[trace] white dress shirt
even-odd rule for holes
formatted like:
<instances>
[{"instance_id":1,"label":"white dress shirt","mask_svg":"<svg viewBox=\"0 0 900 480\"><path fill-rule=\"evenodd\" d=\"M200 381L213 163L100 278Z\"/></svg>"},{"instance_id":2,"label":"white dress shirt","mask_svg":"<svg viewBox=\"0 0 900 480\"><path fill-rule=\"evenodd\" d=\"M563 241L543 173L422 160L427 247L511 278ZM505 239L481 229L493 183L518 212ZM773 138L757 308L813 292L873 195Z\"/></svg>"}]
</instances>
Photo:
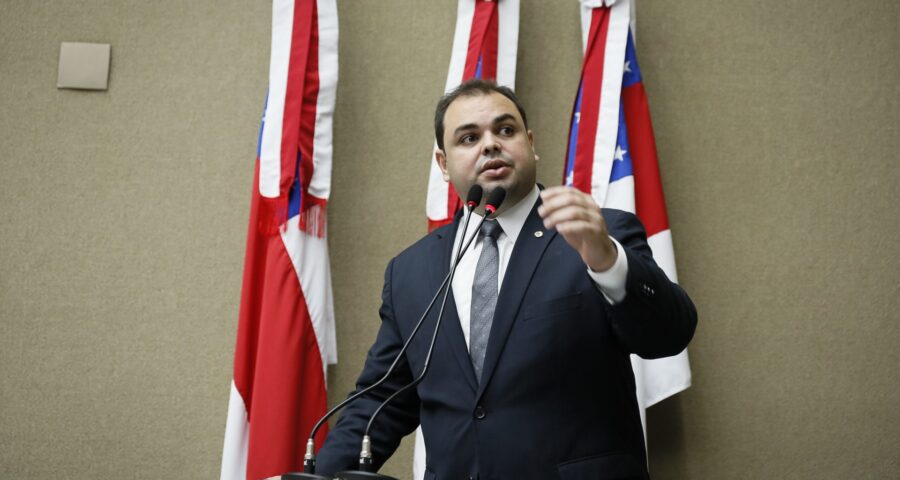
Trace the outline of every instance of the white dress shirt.
<instances>
[{"instance_id":1,"label":"white dress shirt","mask_svg":"<svg viewBox=\"0 0 900 480\"><path fill-rule=\"evenodd\" d=\"M520 234L534 235L536 232L521 232L524 224L539 197L540 190L535 186L532 192L496 218L502 228L502 232L497 240L499 258L498 289L499 295L503 294L501 288L506 270L515 244ZM482 250L482 241L480 235L464 254L454 275L452 287L459 318L467 347L470 337L470 320L472 289L476 266ZM611 268L603 272L595 272L586 267L588 273L603 295L613 305L625 299L625 286L628 269L627 261L622 246L611 237L617 249L617 260ZM483 216L474 212L464 236L469 239L475 232ZM462 238L462 228L457 231L453 249L454 254ZM542 226L541 233L545 231Z\"/></svg>"}]
</instances>

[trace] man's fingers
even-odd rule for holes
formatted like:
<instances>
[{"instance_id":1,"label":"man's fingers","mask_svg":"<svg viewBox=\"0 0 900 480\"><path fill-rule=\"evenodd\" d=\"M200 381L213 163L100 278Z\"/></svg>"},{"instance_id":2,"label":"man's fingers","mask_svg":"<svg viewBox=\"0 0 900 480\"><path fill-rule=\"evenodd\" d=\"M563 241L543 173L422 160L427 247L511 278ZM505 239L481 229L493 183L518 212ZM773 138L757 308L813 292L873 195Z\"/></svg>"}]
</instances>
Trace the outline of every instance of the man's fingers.
<instances>
[{"instance_id":1,"label":"man's fingers","mask_svg":"<svg viewBox=\"0 0 900 480\"><path fill-rule=\"evenodd\" d=\"M583 199L582 198L585 194L571 187L552 187L541 192L542 204L552 208L562 204L566 204L576 202L582 203Z\"/></svg>"},{"instance_id":2,"label":"man's fingers","mask_svg":"<svg viewBox=\"0 0 900 480\"><path fill-rule=\"evenodd\" d=\"M600 209L591 197L581 192L571 188L563 187L554 187L561 190L554 191L545 196L543 195L547 190L542 193L542 204L537 211L542 218L546 218L558 210L568 208L574 206L588 211L592 211L599 215Z\"/></svg>"},{"instance_id":3,"label":"man's fingers","mask_svg":"<svg viewBox=\"0 0 900 480\"><path fill-rule=\"evenodd\" d=\"M598 230L596 223L585 220L572 220L559 223L555 227L559 233L563 235L564 237L572 234L581 235L588 233L596 233Z\"/></svg>"},{"instance_id":4,"label":"man's fingers","mask_svg":"<svg viewBox=\"0 0 900 480\"><path fill-rule=\"evenodd\" d=\"M543 221L545 228L556 228L556 226L564 222L575 221L584 221L593 224L595 228L599 228L601 223L601 216L599 212L591 209L585 208L579 205L567 205L551 210L546 210L543 216Z\"/></svg>"}]
</instances>

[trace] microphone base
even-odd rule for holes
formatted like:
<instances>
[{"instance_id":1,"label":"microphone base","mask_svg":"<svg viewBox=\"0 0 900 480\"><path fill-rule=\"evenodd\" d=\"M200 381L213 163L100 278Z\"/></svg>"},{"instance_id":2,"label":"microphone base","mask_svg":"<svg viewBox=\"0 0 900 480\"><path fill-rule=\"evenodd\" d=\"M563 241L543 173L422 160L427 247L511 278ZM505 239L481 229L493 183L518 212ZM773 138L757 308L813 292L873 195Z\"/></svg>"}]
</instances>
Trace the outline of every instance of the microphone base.
<instances>
[{"instance_id":1,"label":"microphone base","mask_svg":"<svg viewBox=\"0 0 900 480\"><path fill-rule=\"evenodd\" d=\"M288 473L281 476L281 480L333 480L333 477L331 477L320 475L307 473L291 472L293 473Z\"/></svg>"},{"instance_id":2,"label":"microphone base","mask_svg":"<svg viewBox=\"0 0 900 480\"><path fill-rule=\"evenodd\" d=\"M344 471L336 473L336 480L397 480L396 478L372 472L358 471Z\"/></svg>"}]
</instances>

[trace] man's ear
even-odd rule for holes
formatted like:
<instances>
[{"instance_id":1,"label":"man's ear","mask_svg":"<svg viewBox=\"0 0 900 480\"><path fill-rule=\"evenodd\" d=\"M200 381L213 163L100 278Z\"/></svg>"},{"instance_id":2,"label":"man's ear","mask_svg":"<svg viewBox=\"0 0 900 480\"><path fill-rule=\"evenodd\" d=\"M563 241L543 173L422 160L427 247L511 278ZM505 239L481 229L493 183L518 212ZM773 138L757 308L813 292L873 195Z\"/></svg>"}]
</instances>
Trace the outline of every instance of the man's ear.
<instances>
[{"instance_id":1,"label":"man's ear","mask_svg":"<svg viewBox=\"0 0 900 480\"><path fill-rule=\"evenodd\" d=\"M447 169L445 153L439 148L435 148L434 154L435 160L442 172L443 177L444 181L450 182L449 174Z\"/></svg>"},{"instance_id":2,"label":"man's ear","mask_svg":"<svg viewBox=\"0 0 900 480\"><path fill-rule=\"evenodd\" d=\"M534 156L536 162L540 160L540 158L536 153L534 149L534 140L533 131L528 129L527 133L527 137Z\"/></svg>"}]
</instances>

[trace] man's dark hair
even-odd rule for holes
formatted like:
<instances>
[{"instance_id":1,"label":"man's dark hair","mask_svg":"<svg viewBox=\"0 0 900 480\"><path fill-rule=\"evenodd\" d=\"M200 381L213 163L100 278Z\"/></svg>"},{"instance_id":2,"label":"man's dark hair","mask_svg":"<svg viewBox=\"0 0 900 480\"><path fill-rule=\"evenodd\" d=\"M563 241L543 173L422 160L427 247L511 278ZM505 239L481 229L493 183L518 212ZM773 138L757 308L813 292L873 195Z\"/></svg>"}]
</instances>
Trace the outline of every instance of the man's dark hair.
<instances>
[{"instance_id":1,"label":"man's dark hair","mask_svg":"<svg viewBox=\"0 0 900 480\"><path fill-rule=\"evenodd\" d=\"M479 79L471 79L461 84L453 90L447 93L441 98L436 107L434 124L436 141L439 149L444 151L444 141L443 137L445 128L444 119L446 112L452 102L462 96L469 97L479 95L487 95L495 92L504 96L513 102L522 118L524 126L527 130L527 121L525 111L519 100L510 88L503 86L498 86L495 82Z\"/></svg>"}]
</instances>

